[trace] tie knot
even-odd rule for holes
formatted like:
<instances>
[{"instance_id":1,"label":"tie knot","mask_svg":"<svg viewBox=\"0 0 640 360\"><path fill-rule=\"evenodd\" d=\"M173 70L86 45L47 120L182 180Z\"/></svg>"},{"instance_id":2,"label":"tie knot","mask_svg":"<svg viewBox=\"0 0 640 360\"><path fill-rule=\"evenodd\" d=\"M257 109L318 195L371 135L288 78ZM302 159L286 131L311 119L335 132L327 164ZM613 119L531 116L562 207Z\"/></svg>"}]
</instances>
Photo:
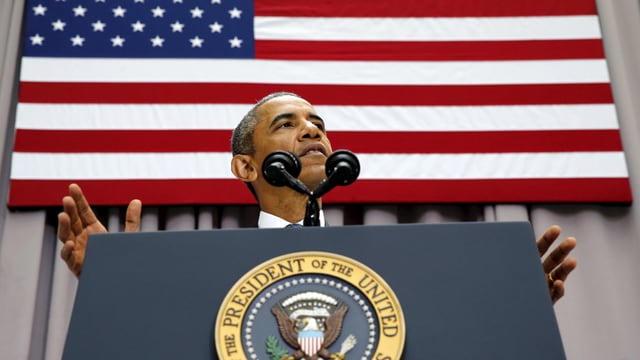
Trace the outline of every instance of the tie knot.
<instances>
[{"instance_id":1,"label":"tie knot","mask_svg":"<svg viewBox=\"0 0 640 360\"><path fill-rule=\"evenodd\" d=\"M299 228L304 227L300 224L294 223L296 224L289 224L284 227L286 228Z\"/></svg>"}]
</instances>

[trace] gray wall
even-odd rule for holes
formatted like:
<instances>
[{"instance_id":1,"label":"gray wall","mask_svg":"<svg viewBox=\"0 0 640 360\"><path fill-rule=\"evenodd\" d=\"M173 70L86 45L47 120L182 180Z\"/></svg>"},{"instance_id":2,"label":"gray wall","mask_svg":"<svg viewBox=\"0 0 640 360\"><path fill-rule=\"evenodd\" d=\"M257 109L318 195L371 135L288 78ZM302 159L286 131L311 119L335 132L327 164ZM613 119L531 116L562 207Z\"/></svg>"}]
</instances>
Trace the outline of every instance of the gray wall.
<instances>
[{"instance_id":1,"label":"gray wall","mask_svg":"<svg viewBox=\"0 0 640 360\"><path fill-rule=\"evenodd\" d=\"M578 247L575 251L579 266L567 285L567 295L555 307L568 359L640 359L640 228L640 210L637 200L632 206L572 205L525 206L521 205L467 206L435 206L331 207L326 215L332 224L353 223L395 223L400 221L435 222L467 220L530 220L539 234L550 224L561 224L565 234L578 237ZM76 281L58 257L59 245L55 238L55 215L58 210L8 211L4 205L0 208L0 359L59 359L64 341L76 285ZM640 3L636 0L598 0L606 49L634 194L640 197L640 101L640 48L637 40L640 35ZM0 4L0 146L5 149L2 161L2 203L6 204L9 158L13 133L13 104L15 97L15 79L23 0L3 0ZM176 208L145 208L143 215L143 230L180 229L230 227L244 226L255 221L256 207L180 207ZM112 232L122 227L121 208L100 209L101 217Z\"/></svg>"}]
</instances>

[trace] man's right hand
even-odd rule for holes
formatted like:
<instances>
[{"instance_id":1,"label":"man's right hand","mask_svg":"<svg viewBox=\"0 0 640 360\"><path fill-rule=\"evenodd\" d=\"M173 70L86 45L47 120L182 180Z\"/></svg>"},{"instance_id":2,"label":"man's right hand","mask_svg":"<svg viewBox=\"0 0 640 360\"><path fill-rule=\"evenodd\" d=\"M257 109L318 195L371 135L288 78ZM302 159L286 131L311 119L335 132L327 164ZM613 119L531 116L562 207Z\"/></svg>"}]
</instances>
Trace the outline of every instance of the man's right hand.
<instances>
[{"instance_id":1,"label":"man's right hand","mask_svg":"<svg viewBox=\"0 0 640 360\"><path fill-rule=\"evenodd\" d=\"M78 277L81 273L86 249L87 241L90 235L94 233L107 232L106 228L98 220L88 203L80 187L76 184L69 185L69 195L64 197L62 200L64 210L58 214L58 238L63 243L63 247L61 251L61 256L71 271ZM142 205L140 200L131 200L126 212L125 232L139 231L140 227L141 213L141 209Z\"/></svg>"}]
</instances>

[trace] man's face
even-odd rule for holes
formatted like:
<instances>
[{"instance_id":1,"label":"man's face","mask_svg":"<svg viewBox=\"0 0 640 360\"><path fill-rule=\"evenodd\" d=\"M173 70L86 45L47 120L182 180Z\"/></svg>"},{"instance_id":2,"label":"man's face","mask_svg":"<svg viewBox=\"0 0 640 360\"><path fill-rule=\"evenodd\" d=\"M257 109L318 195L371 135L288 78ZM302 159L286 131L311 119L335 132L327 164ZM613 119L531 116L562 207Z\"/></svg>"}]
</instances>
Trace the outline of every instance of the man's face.
<instances>
[{"instance_id":1,"label":"man's face","mask_svg":"<svg viewBox=\"0 0 640 360\"><path fill-rule=\"evenodd\" d=\"M311 104L304 100L295 96L285 95L273 99L263 104L257 111L258 122L253 135L255 150L254 159L261 167L264 159L273 151L289 151L299 156L301 160L302 169L299 178L310 190L314 190L320 182L326 177L324 168L327 157L332 153L331 145L326 133L324 122L316 113Z\"/></svg>"}]
</instances>

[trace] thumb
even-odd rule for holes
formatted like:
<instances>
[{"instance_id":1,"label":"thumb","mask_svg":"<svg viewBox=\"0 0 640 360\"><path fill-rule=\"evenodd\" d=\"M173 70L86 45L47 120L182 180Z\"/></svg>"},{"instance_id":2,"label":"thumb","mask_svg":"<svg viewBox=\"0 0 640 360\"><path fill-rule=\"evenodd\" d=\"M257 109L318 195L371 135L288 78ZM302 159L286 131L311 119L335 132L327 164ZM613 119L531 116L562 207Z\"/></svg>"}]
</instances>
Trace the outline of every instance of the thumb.
<instances>
[{"instance_id":1,"label":"thumb","mask_svg":"<svg viewBox=\"0 0 640 360\"><path fill-rule=\"evenodd\" d=\"M125 220L125 232L136 232L140 230L142 204L140 200L134 198L129 204L127 208Z\"/></svg>"}]
</instances>

